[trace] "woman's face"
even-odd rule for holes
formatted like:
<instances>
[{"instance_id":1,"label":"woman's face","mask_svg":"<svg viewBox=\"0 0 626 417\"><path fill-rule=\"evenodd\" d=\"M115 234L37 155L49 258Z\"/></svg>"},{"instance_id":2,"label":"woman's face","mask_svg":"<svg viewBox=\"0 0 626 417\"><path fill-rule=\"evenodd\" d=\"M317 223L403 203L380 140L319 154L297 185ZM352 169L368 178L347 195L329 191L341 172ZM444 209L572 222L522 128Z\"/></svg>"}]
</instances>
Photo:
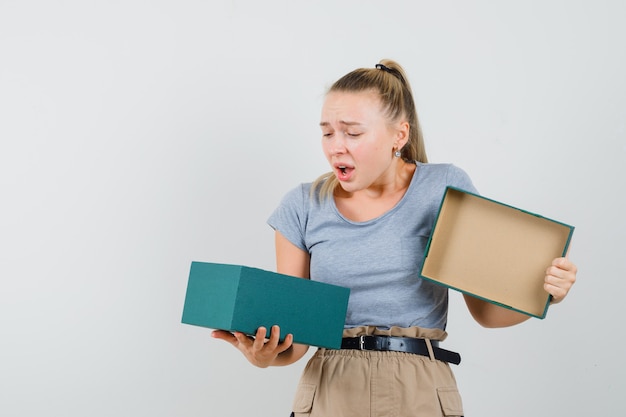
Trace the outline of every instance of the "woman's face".
<instances>
[{"instance_id":1,"label":"woman's face","mask_svg":"<svg viewBox=\"0 0 626 417\"><path fill-rule=\"evenodd\" d=\"M396 162L400 159L393 156L394 151L403 147L408 138L408 122L391 122L383 112L378 95L372 91L362 92L332 92L327 95L323 106L320 124L323 136L322 141L323 151L343 189L348 192L354 192L372 187L383 186L394 179Z\"/></svg>"}]
</instances>

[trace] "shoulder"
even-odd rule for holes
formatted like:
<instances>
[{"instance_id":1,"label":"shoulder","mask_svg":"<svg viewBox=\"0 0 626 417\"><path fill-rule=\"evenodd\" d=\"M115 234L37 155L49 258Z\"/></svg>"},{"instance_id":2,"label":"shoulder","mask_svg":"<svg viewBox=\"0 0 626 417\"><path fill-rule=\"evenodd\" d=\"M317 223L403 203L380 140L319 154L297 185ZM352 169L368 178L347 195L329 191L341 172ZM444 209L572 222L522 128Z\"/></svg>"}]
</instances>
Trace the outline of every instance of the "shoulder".
<instances>
[{"instance_id":1,"label":"shoulder","mask_svg":"<svg viewBox=\"0 0 626 417\"><path fill-rule=\"evenodd\" d=\"M284 203L286 201L298 202L302 203L310 198L311 192L312 183L300 183L286 192L283 198Z\"/></svg>"},{"instance_id":2,"label":"shoulder","mask_svg":"<svg viewBox=\"0 0 626 417\"><path fill-rule=\"evenodd\" d=\"M469 177L467 173L461 168L451 163L425 163L417 162L418 171L420 171L420 175L441 179L445 179L459 177Z\"/></svg>"},{"instance_id":3,"label":"shoulder","mask_svg":"<svg viewBox=\"0 0 626 417\"><path fill-rule=\"evenodd\" d=\"M316 202L312 192L312 183L300 183L289 190L284 194L278 207L284 210L294 211L302 214L311 210L311 206Z\"/></svg>"},{"instance_id":4,"label":"shoulder","mask_svg":"<svg viewBox=\"0 0 626 417\"><path fill-rule=\"evenodd\" d=\"M450 163L422 163L418 162L417 165L421 175L426 181L439 183L443 183L442 185L448 186L448 185L457 187L472 192L477 192L472 182L470 177L466 171L454 164Z\"/></svg>"}]
</instances>

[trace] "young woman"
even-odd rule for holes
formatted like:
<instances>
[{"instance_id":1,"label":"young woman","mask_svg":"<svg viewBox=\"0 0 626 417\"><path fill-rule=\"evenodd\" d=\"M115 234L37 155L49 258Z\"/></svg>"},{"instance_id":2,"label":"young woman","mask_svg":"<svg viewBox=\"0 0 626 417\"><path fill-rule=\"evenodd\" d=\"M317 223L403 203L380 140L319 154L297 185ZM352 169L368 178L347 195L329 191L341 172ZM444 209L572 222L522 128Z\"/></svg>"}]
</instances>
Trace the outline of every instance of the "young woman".
<instances>
[{"instance_id":1,"label":"young woman","mask_svg":"<svg viewBox=\"0 0 626 417\"><path fill-rule=\"evenodd\" d=\"M268 221L276 232L277 272L351 288L342 346L340 350L318 349L305 368L293 406L294 416L462 416L463 410L450 364L458 362L458 354L437 347L445 339L448 304L447 288L418 278L424 252L445 188L449 185L476 192L471 180L464 171L452 164L428 164L411 89L404 71L395 61L383 60L374 68L353 70L333 84L326 96L321 115L322 147L332 171L312 183L302 184L288 193ZM280 329L275 325L271 330L260 328L254 338L238 333L215 330L213 336L228 342L240 350L252 364L261 367L291 364L304 356L309 347L293 343L292 334L279 341ZM464 299L470 312L477 322L486 327L503 327L521 323L527 316L466 295ZM546 266L545 287L557 304L565 297L576 279L576 267L566 258L558 258Z\"/></svg>"}]
</instances>

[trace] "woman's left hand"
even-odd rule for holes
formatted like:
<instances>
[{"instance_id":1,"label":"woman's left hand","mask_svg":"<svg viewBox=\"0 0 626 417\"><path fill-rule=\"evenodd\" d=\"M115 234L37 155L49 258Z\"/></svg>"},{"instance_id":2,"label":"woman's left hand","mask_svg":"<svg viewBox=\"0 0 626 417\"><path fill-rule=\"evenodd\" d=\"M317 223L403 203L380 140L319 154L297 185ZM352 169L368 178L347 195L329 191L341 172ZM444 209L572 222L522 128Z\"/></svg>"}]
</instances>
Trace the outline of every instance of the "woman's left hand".
<instances>
[{"instance_id":1,"label":"woman's left hand","mask_svg":"<svg viewBox=\"0 0 626 417\"><path fill-rule=\"evenodd\" d=\"M546 269L546 274L544 282L544 288L552 297L552 305L561 302L566 296L576 280L577 268L568 258L563 257L554 259L550 267Z\"/></svg>"}]
</instances>

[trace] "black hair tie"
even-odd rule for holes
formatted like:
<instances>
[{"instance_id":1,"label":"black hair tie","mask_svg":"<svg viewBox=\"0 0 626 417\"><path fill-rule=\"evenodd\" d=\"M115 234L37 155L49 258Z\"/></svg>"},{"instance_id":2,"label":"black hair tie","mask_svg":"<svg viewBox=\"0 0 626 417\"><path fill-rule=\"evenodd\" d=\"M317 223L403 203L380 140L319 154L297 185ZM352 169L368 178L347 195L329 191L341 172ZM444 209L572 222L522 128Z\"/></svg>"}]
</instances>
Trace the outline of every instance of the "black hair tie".
<instances>
[{"instance_id":1,"label":"black hair tie","mask_svg":"<svg viewBox=\"0 0 626 417\"><path fill-rule=\"evenodd\" d=\"M375 68L385 71L389 73L393 73L392 69L382 64L377 64L376 63Z\"/></svg>"}]
</instances>

